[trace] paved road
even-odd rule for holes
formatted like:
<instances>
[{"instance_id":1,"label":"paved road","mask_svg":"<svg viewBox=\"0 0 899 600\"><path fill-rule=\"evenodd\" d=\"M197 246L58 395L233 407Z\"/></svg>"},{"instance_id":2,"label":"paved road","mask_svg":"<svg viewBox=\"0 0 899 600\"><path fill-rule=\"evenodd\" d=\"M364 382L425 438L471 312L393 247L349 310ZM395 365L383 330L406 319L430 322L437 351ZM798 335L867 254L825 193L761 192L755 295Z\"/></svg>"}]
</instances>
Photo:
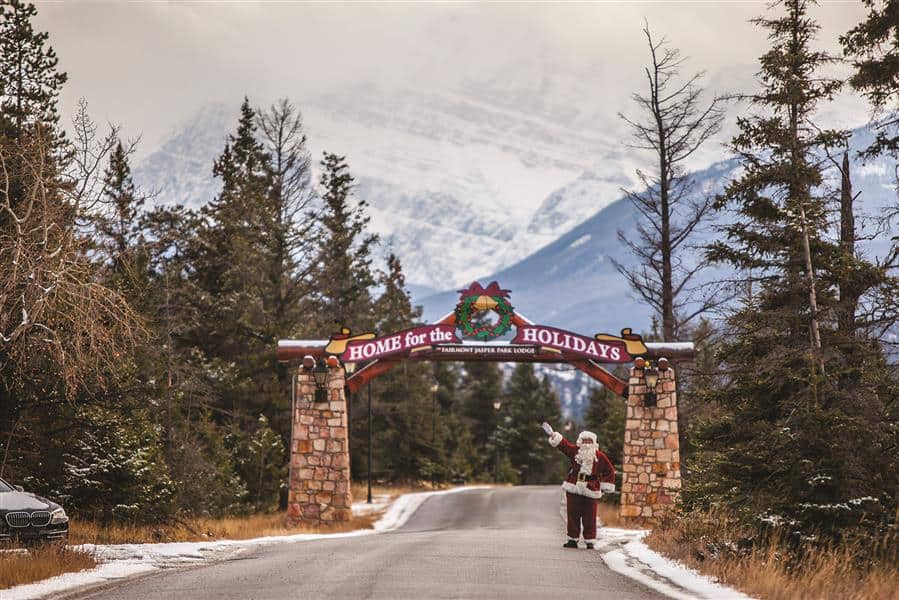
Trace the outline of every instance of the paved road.
<instances>
[{"instance_id":1,"label":"paved road","mask_svg":"<svg viewBox=\"0 0 899 600\"><path fill-rule=\"evenodd\" d=\"M508 598L518 600L560 598L634 600L656 599L662 596L607 568L597 551L564 549L558 486L474 490L430 497L403 527L391 533L358 537L273 545L254 549L233 559L192 568L168 570L80 596L94 600L171 600L214 599L218 600L353 599Z\"/></svg>"}]
</instances>

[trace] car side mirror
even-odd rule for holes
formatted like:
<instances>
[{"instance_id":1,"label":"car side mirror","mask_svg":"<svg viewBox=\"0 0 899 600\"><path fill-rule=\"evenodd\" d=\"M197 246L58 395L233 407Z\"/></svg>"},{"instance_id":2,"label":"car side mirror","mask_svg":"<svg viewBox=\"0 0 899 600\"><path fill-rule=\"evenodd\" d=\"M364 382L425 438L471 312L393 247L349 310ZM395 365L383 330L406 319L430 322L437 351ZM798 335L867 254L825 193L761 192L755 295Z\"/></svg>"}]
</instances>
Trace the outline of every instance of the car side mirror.
<instances>
[{"instance_id":1,"label":"car side mirror","mask_svg":"<svg viewBox=\"0 0 899 600\"><path fill-rule=\"evenodd\" d=\"M23 487L19 485L15 485L14 488L16 491L20 492L24 492L24 488Z\"/></svg>"}]
</instances>

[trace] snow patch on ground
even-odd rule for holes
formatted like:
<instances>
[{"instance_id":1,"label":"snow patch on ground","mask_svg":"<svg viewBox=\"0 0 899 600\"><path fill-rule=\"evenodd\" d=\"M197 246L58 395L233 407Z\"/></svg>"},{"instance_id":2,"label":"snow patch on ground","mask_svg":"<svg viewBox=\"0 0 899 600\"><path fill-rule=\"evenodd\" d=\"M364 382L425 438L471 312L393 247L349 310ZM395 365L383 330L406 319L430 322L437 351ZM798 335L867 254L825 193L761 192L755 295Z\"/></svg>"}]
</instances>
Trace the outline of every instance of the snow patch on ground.
<instances>
[{"instance_id":1,"label":"snow patch on ground","mask_svg":"<svg viewBox=\"0 0 899 600\"><path fill-rule=\"evenodd\" d=\"M391 496L387 494L383 494L379 495L373 495L373 502L369 504L363 501L352 503L352 511L355 516L365 515L374 512L380 512L386 509L391 504Z\"/></svg>"},{"instance_id":2,"label":"snow patch on ground","mask_svg":"<svg viewBox=\"0 0 899 600\"><path fill-rule=\"evenodd\" d=\"M677 600L753 600L749 596L717 583L712 579L652 551L642 540L650 531L609 528L602 528L599 532L598 546L604 562L610 569L637 581L659 592Z\"/></svg>"},{"instance_id":3,"label":"snow patch on ground","mask_svg":"<svg viewBox=\"0 0 899 600\"><path fill-rule=\"evenodd\" d=\"M414 493L401 496L394 502L379 521L373 525L376 532L380 532L393 530L398 528L405 524L415 511L430 497L437 494L447 494L479 489L485 489L491 486L465 486L443 491Z\"/></svg>"},{"instance_id":4,"label":"snow patch on ground","mask_svg":"<svg viewBox=\"0 0 899 600\"><path fill-rule=\"evenodd\" d=\"M263 537L245 540L222 540L203 542L182 542L149 544L83 545L73 548L92 552L100 564L92 570L65 574L42 581L3 590L0 596L4 600L33 600L82 587L104 583L161 569L223 558L255 546L370 535L393 530L402 526L422 503L432 496L438 494L454 493L480 488L485 486L470 486L441 491L404 494L391 503L388 495L380 495L373 498L373 503L358 502L353 504L353 512L358 515L387 509L381 519L374 524L374 528L329 534L303 534Z\"/></svg>"}]
</instances>

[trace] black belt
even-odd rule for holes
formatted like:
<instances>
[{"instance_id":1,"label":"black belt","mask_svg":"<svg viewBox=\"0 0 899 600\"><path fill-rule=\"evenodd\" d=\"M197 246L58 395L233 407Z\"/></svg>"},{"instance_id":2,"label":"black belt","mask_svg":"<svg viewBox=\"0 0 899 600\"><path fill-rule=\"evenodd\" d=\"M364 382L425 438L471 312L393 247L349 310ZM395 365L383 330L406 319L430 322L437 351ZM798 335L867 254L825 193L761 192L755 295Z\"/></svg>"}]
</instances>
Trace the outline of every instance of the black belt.
<instances>
[{"instance_id":1,"label":"black belt","mask_svg":"<svg viewBox=\"0 0 899 600\"><path fill-rule=\"evenodd\" d=\"M592 475L585 475L581 473L577 473L577 480L580 481L594 481L599 479L599 477Z\"/></svg>"}]
</instances>

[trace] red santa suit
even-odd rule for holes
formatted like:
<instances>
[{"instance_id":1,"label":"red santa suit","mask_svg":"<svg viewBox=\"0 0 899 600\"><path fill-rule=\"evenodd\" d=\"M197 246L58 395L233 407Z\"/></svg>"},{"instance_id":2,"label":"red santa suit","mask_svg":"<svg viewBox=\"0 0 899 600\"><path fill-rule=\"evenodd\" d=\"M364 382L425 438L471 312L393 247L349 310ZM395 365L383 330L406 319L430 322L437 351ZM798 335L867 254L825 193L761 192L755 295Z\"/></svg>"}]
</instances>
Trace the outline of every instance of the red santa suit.
<instances>
[{"instance_id":1,"label":"red santa suit","mask_svg":"<svg viewBox=\"0 0 899 600\"><path fill-rule=\"evenodd\" d=\"M585 543L591 548L596 541L596 521L597 501L604 491L615 491L615 469L608 457L597 448L596 441L596 434L586 431L580 434L576 445L568 441L558 432L551 433L549 439L550 445L557 448L570 459L570 465L566 480L561 484L566 493L567 509L567 533L569 540L567 547L575 547L582 531Z\"/></svg>"}]
</instances>

